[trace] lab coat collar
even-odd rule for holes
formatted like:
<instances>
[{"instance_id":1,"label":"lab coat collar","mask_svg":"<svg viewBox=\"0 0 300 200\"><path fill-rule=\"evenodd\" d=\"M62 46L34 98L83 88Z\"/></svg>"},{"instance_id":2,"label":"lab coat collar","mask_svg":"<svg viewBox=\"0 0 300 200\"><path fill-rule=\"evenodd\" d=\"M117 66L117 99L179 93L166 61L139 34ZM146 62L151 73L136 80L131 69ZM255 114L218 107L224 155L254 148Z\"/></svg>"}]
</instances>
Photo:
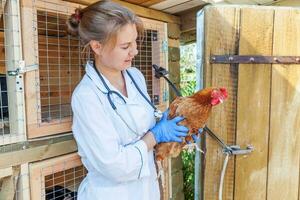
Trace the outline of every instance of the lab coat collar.
<instances>
[{"instance_id":1,"label":"lab coat collar","mask_svg":"<svg viewBox=\"0 0 300 200\"><path fill-rule=\"evenodd\" d=\"M107 85L110 89L116 91L121 94L124 99L125 99L126 103L134 103L133 100L137 97L138 93L137 89L129 76L125 71L122 71L126 84L127 93L128 97L125 96L120 93L109 81L103 74L101 74ZM88 61L85 68L87 76L91 78L89 79L92 79L92 82L96 85L99 90L105 94L108 92L103 83L100 79L98 75L93 66L93 61ZM131 73L134 79L135 78L133 74ZM132 71L130 69L130 68L126 70Z\"/></svg>"}]
</instances>

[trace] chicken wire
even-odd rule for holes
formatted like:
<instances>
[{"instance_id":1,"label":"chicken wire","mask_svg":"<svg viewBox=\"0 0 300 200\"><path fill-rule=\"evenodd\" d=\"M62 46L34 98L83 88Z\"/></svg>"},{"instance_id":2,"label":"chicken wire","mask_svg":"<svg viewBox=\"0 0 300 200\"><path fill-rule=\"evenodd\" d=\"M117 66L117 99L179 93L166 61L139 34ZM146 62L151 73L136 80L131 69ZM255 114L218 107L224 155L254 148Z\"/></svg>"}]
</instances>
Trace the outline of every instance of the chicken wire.
<instances>
[{"instance_id":1,"label":"chicken wire","mask_svg":"<svg viewBox=\"0 0 300 200\"><path fill-rule=\"evenodd\" d=\"M74 8L60 1L38 0L33 2L33 5L37 11L34 17L37 31L36 34L36 55L39 66L39 72L36 78L37 85L36 89L37 107L37 124L52 122L66 122L66 119L70 121L72 113L70 105L71 95L74 89L81 79L84 74L84 69L86 58L92 58L91 52L83 52L83 47L78 37L74 37L67 34L66 29L66 21L69 15L74 14ZM145 31L143 39L137 41L139 44L139 53L133 61L133 65L140 69L145 76L148 91L153 102L157 105L166 101L168 96L167 95L165 84L160 85L160 80L154 78L152 64L157 64L166 67L166 54L164 46L165 36L166 33L164 24L149 20L145 20Z\"/></svg>"},{"instance_id":2,"label":"chicken wire","mask_svg":"<svg viewBox=\"0 0 300 200\"><path fill-rule=\"evenodd\" d=\"M43 161L30 165L31 200L59 200L63 199L66 200L77 199L77 192L80 184L86 175L87 171L82 164L79 157L75 154L71 154L59 157Z\"/></svg>"},{"instance_id":3,"label":"chicken wire","mask_svg":"<svg viewBox=\"0 0 300 200\"><path fill-rule=\"evenodd\" d=\"M67 157L60 157L39 162L33 164L35 169L30 172L31 163L29 169L27 164L20 166L16 166L9 168L0 170L1 174L0 179L0 199L23 200L23 199L42 200L73 200L77 199L77 192L80 184L88 172L81 163L79 158L77 157L67 155Z\"/></svg>"},{"instance_id":4,"label":"chicken wire","mask_svg":"<svg viewBox=\"0 0 300 200\"><path fill-rule=\"evenodd\" d=\"M78 166L48 175L44 177L44 184L42 187L41 199L52 200L57 200L64 199L66 200L77 199L77 194L78 188L81 182L86 175L87 173L86 169L82 166ZM54 165L53 168L55 167Z\"/></svg>"},{"instance_id":5,"label":"chicken wire","mask_svg":"<svg viewBox=\"0 0 300 200\"><path fill-rule=\"evenodd\" d=\"M166 85L160 83L160 80L154 77L154 71L151 64L156 64L166 68L166 60L164 42L166 41L165 34L166 33L163 25L159 23L157 24L153 21L148 21L144 20L143 22L145 27L144 35L137 40L138 46L138 50L139 52L133 61L133 66L137 67L143 74L145 78L148 92L151 99L154 104L158 105L166 101L167 97L165 92L166 88Z\"/></svg>"},{"instance_id":6,"label":"chicken wire","mask_svg":"<svg viewBox=\"0 0 300 200\"><path fill-rule=\"evenodd\" d=\"M54 1L37 1L41 4L46 4L43 9L37 8L36 16L35 16L37 27L37 36L38 48L36 52L38 56L39 70L39 87L37 87L37 94L38 102L40 103L38 113L38 121L42 123L45 122L50 122L53 120L61 120L70 117L72 113L70 105L71 94L78 83L84 74L83 59L81 58L86 56L82 52L83 47L80 42L79 37L74 37L68 34L66 22L69 15L74 11L65 6ZM62 9L68 11L65 13L60 13Z\"/></svg>"}]
</instances>

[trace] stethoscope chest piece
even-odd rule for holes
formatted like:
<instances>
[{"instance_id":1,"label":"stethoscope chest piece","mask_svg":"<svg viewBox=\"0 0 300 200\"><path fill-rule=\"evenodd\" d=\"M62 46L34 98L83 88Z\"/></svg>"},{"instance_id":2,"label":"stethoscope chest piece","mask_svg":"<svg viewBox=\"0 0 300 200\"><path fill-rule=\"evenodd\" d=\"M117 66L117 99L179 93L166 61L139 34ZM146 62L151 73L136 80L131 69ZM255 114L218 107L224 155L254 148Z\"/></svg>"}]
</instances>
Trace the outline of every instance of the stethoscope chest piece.
<instances>
[{"instance_id":1,"label":"stethoscope chest piece","mask_svg":"<svg viewBox=\"0 0 300 200\"><path fill-rule=\"evenodd\" d=\"M154 112L154 116L156 120L157 121L158 121L162 118L163 114L160 110L156 109Z\"/></svg>"}]
</instances>

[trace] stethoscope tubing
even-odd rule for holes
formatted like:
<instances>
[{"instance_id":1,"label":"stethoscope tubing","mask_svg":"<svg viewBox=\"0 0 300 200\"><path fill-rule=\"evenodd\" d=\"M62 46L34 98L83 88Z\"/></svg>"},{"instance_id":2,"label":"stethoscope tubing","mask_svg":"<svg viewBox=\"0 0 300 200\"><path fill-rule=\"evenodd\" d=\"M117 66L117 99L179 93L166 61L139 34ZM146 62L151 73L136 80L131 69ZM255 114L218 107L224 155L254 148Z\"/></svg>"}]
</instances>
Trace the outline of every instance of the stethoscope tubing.
<instances>
[{"instance_id":1,"label":"stethoscope tubing","mask_svg":"<svg viewBox=\"0 0 300 200\"><path fill-rule=\"evenodd\" d=\"M111 95L114 94L116 94L126 105L126 101L125 100L119 92L112 90L109 87L105 81L103 77L100 73L98 69L96 68L95 63L94 61L93 63L93 67L94 69L97 73L100 79L107 91L107 97L109 102L111 106L114 110L117 110L117 108L111 98ZM128 75L132 81L138 91L146 101L154 110L156 112L158 110L154 104L148 99L138 86L131 74L130 74L128 70L125 70Z\"/></svg>"}]
</instances>

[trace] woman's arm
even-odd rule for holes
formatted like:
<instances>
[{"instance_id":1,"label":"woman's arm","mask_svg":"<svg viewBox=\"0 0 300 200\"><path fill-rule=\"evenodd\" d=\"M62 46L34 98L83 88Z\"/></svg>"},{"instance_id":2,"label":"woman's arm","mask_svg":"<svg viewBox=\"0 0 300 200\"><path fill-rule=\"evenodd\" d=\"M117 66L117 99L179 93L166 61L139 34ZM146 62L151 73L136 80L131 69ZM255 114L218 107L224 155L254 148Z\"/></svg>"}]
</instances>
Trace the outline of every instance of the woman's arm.
<instances>
[{"instance_id":1,"label":"woman's arm","mask_svg":"<svg viewBox=\"0 0 300 200\"><path fill-rule=\"evenodd\" d=\"M146 143L148 151L152 150L156 144L156 141L154 136L152 132L150 131L149 131L143 136L142 140Z\"/></svg>"}]
</instances>

